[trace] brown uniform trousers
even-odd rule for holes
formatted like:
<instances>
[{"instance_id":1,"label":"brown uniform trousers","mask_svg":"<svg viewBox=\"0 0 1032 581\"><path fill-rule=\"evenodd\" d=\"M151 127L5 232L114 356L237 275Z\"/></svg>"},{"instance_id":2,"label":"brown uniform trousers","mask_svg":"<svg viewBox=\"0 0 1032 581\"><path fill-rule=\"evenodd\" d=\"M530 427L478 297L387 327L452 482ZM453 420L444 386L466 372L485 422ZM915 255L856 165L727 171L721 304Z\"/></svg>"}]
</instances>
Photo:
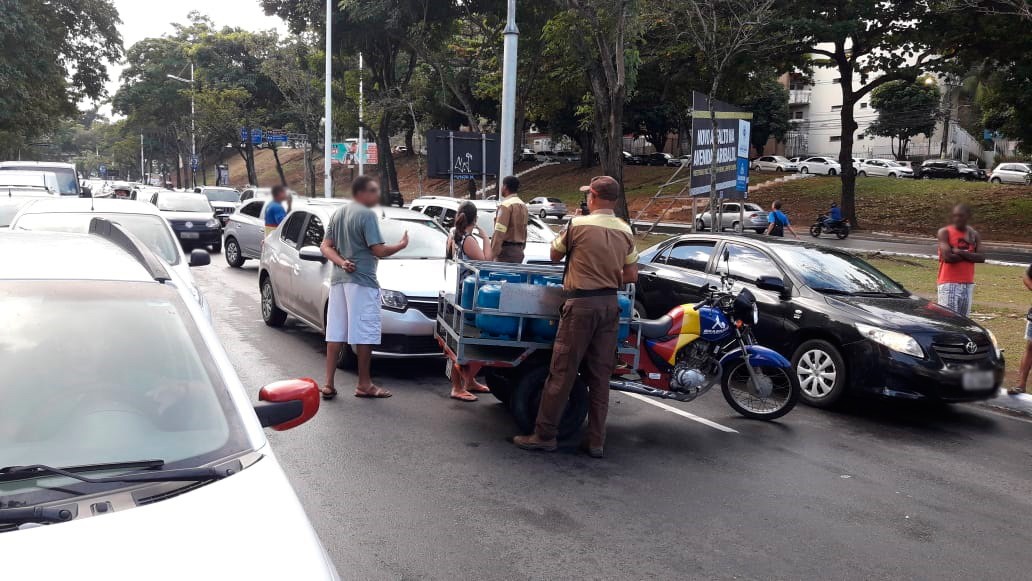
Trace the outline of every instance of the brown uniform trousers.
<instances>
[{"instance_id":1,"label":"brown uniform trousers","mask_svg":"<svg viewBox=\"0 0 1032 581\"><path fill-rule=\"evenodd\" d=\"M497 257L495 257L495 261L507 263L520 264L524 261L525 251L525 245L507 244L503 244L501 249Z\"/></svg>"},{"instance_id":2,"label":"brown uniform trousers","mask_svg":"<svg viewBox=\"0 0 1032 581\"><path fill-rule=\"evenodd\" d=\"M594 448L600 448L604 445L606 420L609 403L609 382L615 365L620 311L615 293L609 296L598 296L567 299L563 306L556 339L554 344L549 377L544 387L535 430L538 437L548 440L556 438L560 421L578 372L588 385L590 406L588 416L587 443Z\"/></svg>"}]
</instances>

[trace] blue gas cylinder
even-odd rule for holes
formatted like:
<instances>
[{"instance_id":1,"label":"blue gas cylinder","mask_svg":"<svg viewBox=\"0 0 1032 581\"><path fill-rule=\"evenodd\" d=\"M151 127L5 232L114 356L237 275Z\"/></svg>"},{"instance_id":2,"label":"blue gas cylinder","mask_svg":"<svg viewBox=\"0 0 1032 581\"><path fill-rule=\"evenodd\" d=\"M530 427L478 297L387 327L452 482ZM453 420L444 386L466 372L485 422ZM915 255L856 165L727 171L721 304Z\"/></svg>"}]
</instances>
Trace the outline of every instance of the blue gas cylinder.
<instances>
[{"instance_id":1,"label":"blue gas cylinder","mask_svg":"<svg viewBox=\"0 0 1032 581\"><path fill-rule=\"evenodd\" d=\"M522 283L526 282L525 275L520 273L502 272L490 272L487 278L492 281L516 283Z\"/></svg>"},{"instance_id":2,"label":"blue gas cylinder","mask_svg":"<svg viewBox=\"0 0 1032 581\"><path fill-rule=\"evenodd\" d=\"M474 299L476 288L476 276L470 275L463 279L462 289L461 293L460 306L465 309L472 309L474 306ZM474 318L472 313L466 313L466 320L471 323L473 322Z\"/></svg>"},{"instance_id":3,"label":"blue gas cylinder","mask_svg":"<svg viewBox=\"0 0 1032 581\"><path fill-rule=\"evenodd\" d=\"M557 334L558 326L558 320L542 319L530 319L528 325L531 336L539 341L548 342L554 340ZM538 274L531 277L531 283L537 285L552 287L562 287L562 276L542 275Z\"/></svg>"},{"instance_id":4,"label":"blue gas cylinder","mask_svg":"<svg viewBox=\"0 0 1032 581\"><path fill-rule=\"evenodd\" d=\"M628 296L624 295L618 295L618 302L621 318L629 318L632 314L632 302ZM620 323L618 331L618 341L622 342L629 336L630 328L628 323Z\"/></svg>"},{"instance_id":5,"label":"blue gas cylinder","mask_svg":"<svg viewBox=\"0 0 1032 581\"><path fill-rule=\"evenodd\" d=\"M478 313L475 318L476 326L480 329L482 334L493 337L507 339L514 338L518 333L519 318ZM477 296L477 306L484 308L498 309L500 303L501 285L490 283L482 286Z\"/></svg>"}]
</instances>

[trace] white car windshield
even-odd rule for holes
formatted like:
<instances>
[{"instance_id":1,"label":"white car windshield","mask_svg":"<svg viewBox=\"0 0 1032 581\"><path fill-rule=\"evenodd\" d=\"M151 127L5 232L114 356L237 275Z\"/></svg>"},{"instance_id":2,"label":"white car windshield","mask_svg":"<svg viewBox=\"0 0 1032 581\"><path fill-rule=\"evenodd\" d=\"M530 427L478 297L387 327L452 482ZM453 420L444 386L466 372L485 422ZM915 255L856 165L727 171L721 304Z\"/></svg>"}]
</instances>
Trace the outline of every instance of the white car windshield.
<instances>
[{"instance_id":1,"label":"white car windshield","mask_svg":"<svg viewBox=\"0 0 1032 581\"><path fill-rule=\"evenodd\" d=\"M403 220L389 219L380 221L381 236L390 245L400 240L404 232L408 231L409 243L406 248L393 255L390 259L442 259L446 256L447 234L431 220Z\"/></svg>"},{"instance_id":2,"label":"white car windshield","mask_svg":"<svg viewBox=\"0 0 1032 581\"><path fill-rule=\"evenodd\" d=\"M228 390L177 291L155 283L96 282L56 285L48 281L16 281L3 284L4 308L0 310L0 366L4 371L3 404L0 408L0 468L41 464L60 467L160 459L168 469L199 466L247 450L249 441ZM0 480L0 497L8 502L32 504L96 489L98 485L80 483L61 476L32 478ZM90 476L108 475L102 472L90 472Z\"/></svg>"},{"instance_id":3,"label":"white car windshield","mask_svg":"<svg viewBox=\"0 0 1032 581\"><path fill-rule=\"evenodd\" d=\"M96 217L105 218L118 223L139 239L151 250L172 266L179 262L178 246L168 229L165 222L160 216L144 214L102 213L47 213L25 214L19 217L14 229L80 233L88 233L91 219Z\"/></svg>"},{"instance_id":4,"label":"white car windshield","mask_svg":"<svg viewBox=\"0 0 1032 581\"><path fill-rule=\"evenodd\" d=\"M26 171L41 171L54 173L56 175L61 195L79 195L77 175L73 169L66 167L44 167L32 165L22 166L17 166L9 165L1 169L5 170Z\"/></svg>"},{"instance_id":5,"label":"white car windshield","mask_svg":"<svg viewBox=\"0 0 1032 581\"><path fill-rule=\"evenodd\" d=\"M166 211L193 212L200 212L211 213L212 209L206 197L199 194L185 194L169 193L169 194L159 194L157 206L159 210Z\"/></svg>"},{"instance_id":6,"label":"white car windshield","mask_svg":"<svg viewBox=\"0 0 1032 581\"><path fill-rule=\"evenodd\" d=\"M240 194L234 190L221 188L207 188L202 190L202 192L210 202L227 202L236 203L240 201Z\"/></svg>"}]
</instances>

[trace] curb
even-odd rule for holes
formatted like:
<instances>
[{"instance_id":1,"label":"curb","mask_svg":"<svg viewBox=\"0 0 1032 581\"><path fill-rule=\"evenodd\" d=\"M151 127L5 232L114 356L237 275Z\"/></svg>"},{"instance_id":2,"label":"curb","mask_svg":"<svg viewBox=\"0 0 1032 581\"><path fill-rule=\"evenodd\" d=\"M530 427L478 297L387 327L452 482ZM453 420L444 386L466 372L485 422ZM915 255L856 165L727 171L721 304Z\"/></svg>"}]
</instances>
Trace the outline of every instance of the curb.
<instances>
[{"instance_id":1,"label":"curb","mask_svg":"<svg viewBox=\"0 0 1032 581\"><path fill-rule=\"evenodd\" d=\"M1019 417L1032 419L1032 395L1028 394L1009 395L1004 389L1000 389L995 397L987 400L975 402L976 405L994 410L1005 414Z\"/></svg>"}]
</instances>

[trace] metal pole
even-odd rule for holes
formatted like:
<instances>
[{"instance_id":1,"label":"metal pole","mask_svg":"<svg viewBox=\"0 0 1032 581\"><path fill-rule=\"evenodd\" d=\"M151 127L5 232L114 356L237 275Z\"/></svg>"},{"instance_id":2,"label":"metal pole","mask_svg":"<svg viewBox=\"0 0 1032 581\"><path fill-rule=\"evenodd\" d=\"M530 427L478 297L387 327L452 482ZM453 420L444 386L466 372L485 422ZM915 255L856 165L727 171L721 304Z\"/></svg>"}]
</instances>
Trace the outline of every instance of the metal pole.
<instances>
[{"instance_id":1,"label":"metal pole","mask_svg":"<svg viewBox=\"0 0 1032 581\"><path fill-rule=\"evenodd\" d=\"M359 54L359 103L358 119L359 123L358 134L358 175L364 175L365 152L363 120L364 99L363 96L364 91L363 82L363 56L361 52Z\"/></svg>"},{"instance_id":2,"label":"metal pole","mask_svg":"<svg viewBox=\"0 0 1032 581\"><path fill-rule=\"evenodd\" d=\"M500 159L499 168L499 185L502 178L513 174L515 139L516 76L517 72L517 51L519 31L516 25L516 0L507 0L507 22L504 31L503 70L503 79L501 111Z\"/></svg>"},{"instance_id":3,"label":"metal pole","mask_svg":"<svg viewBox=\"0 0 1032 581\"><path fill-rule=\"evenodd\" d=\"M482 184L481 195L486 195L487 162L487 150L486 152L487 135L483 133L481 134L482 148Z\"/></svg>"},{"instance_id":4,"label":"metal pole","mask_svg":"<svg viewBox=\"0 0 1032 581\"><path fill-rule=\"evenodd\" d=\"M332 12L333 0L326 0L326 20L325 77L324 150L324 197L329 198L333 197L333 189L331 169L332 113Z\"/></svg>"},{"instance_id":5,"label":"metal pole","mask_svg":"<svg viewBox=\"0 0 1032 581\"><path fill-rule=\"evenodd\" d=\"M141 132L140 137L140 153L141 173L140 175L142 184L146 182L145 173L144 140L144 136Z\"/></svg>"},{"instance_id":6,"label":"metal pole","mask_svg":"<svg viewBox=\"0 0 1032 581\"><path fill-rule=\"evenodd\" d=\"M194 63L191 62L191 136L192 140L191 161L191 175L192 187L196 187L196 171L194 161L197 155L196 148L195 112L195 88Z\"/></svg>"},{"instance_id":7,"label":"metal pole","mask_svg":"<svg viewBox=\"0 0 1032 581\"><path fill-rule=\"evenodd\" d=\"M454 198L454 132L449 130L449 195Z\"/></svg>"}]
</instances>

